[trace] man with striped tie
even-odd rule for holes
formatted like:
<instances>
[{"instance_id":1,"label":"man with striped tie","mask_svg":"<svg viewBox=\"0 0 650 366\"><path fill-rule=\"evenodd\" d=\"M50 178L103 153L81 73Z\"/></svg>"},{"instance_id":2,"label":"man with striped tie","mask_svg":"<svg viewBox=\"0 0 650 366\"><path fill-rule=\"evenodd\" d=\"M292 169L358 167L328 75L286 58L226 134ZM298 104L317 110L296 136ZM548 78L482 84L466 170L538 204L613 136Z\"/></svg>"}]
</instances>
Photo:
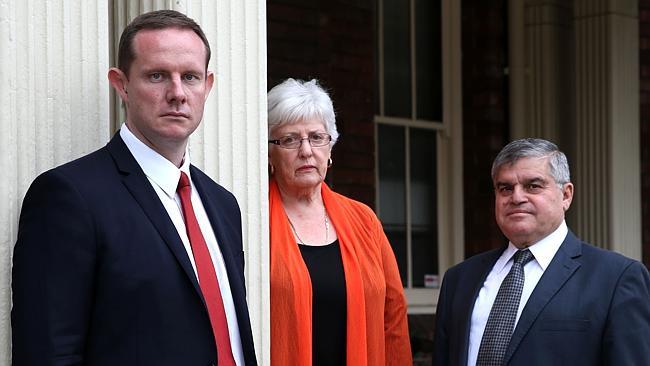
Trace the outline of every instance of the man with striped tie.
<instances>
[{"instance_id":1,"label":"man with striped tie","mask_svg":"<svg viewBox=\"0 0 650 366\"><path fill-rule=\"evenodd\" d=\"M529 138L512 142L502 149L493 163L492 176L495 192L495 211L497 224L510 242L506 246L472 257L448 270L444 278L438 302L433 364L439 366L534 365L650 365L650 277L644 265L619 254L597 248L578 239L567 227L564 218L573 198L574 190L566 157L554 144L546 140Z\"/></svg>"}]
</instances>

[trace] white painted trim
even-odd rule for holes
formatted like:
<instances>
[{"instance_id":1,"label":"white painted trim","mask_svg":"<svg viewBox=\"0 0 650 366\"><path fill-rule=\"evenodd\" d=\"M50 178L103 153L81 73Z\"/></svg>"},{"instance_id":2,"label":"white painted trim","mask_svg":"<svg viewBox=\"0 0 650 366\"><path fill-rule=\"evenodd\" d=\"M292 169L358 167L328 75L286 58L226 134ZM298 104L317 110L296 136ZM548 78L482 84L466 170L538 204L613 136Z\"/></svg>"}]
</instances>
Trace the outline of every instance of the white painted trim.
<instances>
[{"instance_id":1,"label":"white painted trim","mask_svg":"<svg viewBox=\"0 0 650 366\"><path fill-rule=\"evenodd\" d=\"M380 111L381 115L375 117L375 136L377 140L377 124L405 126L407 178L409 173L408 144L409 128L419 128L440 131L437 135L438 177L438 241L440 282L444 272L452 265L464 260L464 230L462 137L461 18L461 1L443 0L441 6L443 58L442 62L443 90L443 121L430 121L383 116L383 91L382 73L380 73ZM409 271L405 292L409 305L409 314L425 314L434 312L438 295L438 289L412 289L411 259L407 258ZM376 197L378 213L381 209L379 202L379 190L377 190ZM411 221L407 204L407 229ZM376 181L378 185L378 162L376 162ZM381 35L380 31L379 50L382 55ZM407 190L407 202L410 200L410 194ZM406 245L409 254L410 242ZM382 14L380 0L379 14ZM380 57L380 71L383 64ZM410 16L414 16L412 8ZM415 91L412 96L415 101ZM378 157L378 147L375 152ZM380 30L382 22L380 17Z\"/></svg>"}]
</instances>

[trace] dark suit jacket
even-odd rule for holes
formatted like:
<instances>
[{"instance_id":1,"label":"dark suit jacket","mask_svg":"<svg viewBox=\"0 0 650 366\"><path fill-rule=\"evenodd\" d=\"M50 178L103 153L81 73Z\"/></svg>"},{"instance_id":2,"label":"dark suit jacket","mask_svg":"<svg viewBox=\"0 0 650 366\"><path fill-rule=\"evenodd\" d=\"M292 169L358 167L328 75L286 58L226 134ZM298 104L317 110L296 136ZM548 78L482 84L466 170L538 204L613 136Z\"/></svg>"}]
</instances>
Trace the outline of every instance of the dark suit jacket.
<instances>
[{"instance_id":1,"label":"dark suit jacket","mask_svg":"<svg viewBox=\"0 0 650 366\"><path fill-rule=\"evenodd\" d=\"M79 159L44 173L35 180L26 194L20 217L18 237L14 252L12 328L13 329L13 365L201 365L216 364L216 349L208 315L191 263L175 228L152 186L120 137L116 135L104 148ZM200 195L223 254L233 296L246 365L256 364L245 291L240 211L234 196L192 165L191 176Z\"/></svg>"},{"instance_id":2,"label":"dark suit jacket","mask_svg":"<svg viewBox=\"0 0 650 366\"><path fill-rule=\"evenodd\" d=\"M570 232L538 283L525 306L515 329L505 357L505 364L530 366L539 365L650 365L650 277L646 268L640 263L615 253L597 248L580 241ZM438 302L433 364L438 366L467 365L470 320L476 298L488 274L505 248L501 248L475 256L452 268L445 275Z\"/></svg>"}]
</instances>

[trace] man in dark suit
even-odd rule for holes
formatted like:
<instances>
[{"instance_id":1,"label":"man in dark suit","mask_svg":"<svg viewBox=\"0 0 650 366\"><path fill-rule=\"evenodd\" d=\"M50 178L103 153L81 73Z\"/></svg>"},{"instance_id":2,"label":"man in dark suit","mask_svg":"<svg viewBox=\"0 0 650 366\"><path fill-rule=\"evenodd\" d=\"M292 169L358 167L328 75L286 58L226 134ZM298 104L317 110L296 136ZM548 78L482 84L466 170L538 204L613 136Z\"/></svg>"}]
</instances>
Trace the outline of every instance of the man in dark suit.
<instances>
[{"instance_id":1,"label":"man in dark suit","mask_svg":"<svg viewBox=\"0 0 650 366\"><path fill-rule=\"evenodd\" d=\"M126 122L105 148L40 175L32 184L23 203L14 255L12 324L14 365L256 365L256 360L246 300L240 212L234 196L189 163L188 138L201 122L205 102L213 83L213 74L207 70L211 50L203 31L193 20L176 11L158 11L141 15L126 27L120 40L118 68L110 68L108 78L126 107Z\"/></svg>"},{"instance_id":2,"label":"man in dark suit","mask_svg":"<svg viewBox=\"0 0 650 366\"><path fill-rule=\"evenodd\" d=\"M501 230L510 241L508 246L477 255L448 270L444 278L438 302L433 364L441 366L458 365L650 365L650 275L641 263L612 252L600 249L579 240L566 226L563 216L571 203L573 192L566 156L552 143L539 139L523 139L508 144L495 159L492 169L494 187L496 220Z\"/></svg>"}]
</instances>

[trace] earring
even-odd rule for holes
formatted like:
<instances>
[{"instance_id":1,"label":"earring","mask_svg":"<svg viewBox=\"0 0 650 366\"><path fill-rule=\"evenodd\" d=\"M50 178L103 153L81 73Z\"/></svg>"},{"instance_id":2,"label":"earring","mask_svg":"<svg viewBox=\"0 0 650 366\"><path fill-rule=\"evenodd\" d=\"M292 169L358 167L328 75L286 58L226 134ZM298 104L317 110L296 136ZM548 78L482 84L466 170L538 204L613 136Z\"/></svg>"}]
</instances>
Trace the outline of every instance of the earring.
<instances>
[{"instance_id":1,"label":"earring","mask_svg":"<svg viewBox=\"0 0 650 366\"><path fill-rule=\"evenodd\" d=\"M274 166L271 164L269 164L269 167L270 175L273 175L274 173Z\"/></svg>"},{"instance_id":2,"label":"earring","mask_svg":"<svg viewBox=\"0 0 650 366\"><path fill-rule=\"evenodd\" d=\"M331 157L330 159L329 157L327 166L328 168L332 166L333 162Z\"/></svg>"}]
</instances>

